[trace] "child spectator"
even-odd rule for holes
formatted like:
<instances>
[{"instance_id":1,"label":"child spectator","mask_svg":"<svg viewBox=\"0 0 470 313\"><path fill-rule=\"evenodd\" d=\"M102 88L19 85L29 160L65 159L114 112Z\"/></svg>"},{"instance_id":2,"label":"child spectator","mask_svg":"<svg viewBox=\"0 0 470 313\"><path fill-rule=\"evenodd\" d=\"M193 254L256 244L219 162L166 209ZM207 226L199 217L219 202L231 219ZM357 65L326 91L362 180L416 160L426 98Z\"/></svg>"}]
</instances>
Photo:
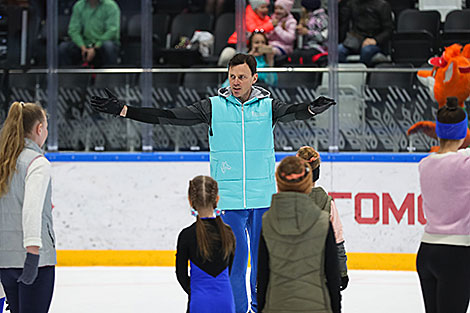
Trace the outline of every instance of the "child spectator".
<instances>
[{"instance_id":1,"label":"child spectator","mask_svg":"<svg viewBox=\"0 0 470 313\"><path fill-rule=\"evenodd\" d=\"M3 309L5 301L5 296L2 285L1 284L0 282L0 312L3 312Z\"/></svg>"},{"instance_id":2,"label":"child spectator","mask_svg":"<svg viewBox=\"0 0 470 313\"><path fill-rule=\"evenodd\" d=\"M310 146L305 146L298 149L297 156L306 161L312 167L312 179L313 183L311 191L309 195L312 200L319 205L322 210L329 212L331 223L334 231L338 255L338 259L341 278L341 290L343 290L347 287L349 280L347 269L347 258L344 245L343 228L336 205L332 198L326 192L321 186L316 187L315 185L320 176L320 164L321 162L319 153Z\"/></svg>"},{"instance_id":3,"label":"child spectator","mask_svg":"<svg viewBox=\"0 0 470 313\"><path fill-rule=\"evenodd\" d=\"M425 158L419 163L419 178L423 201L423 208L427 220L417 257L417 271L419 276L424 303L426 313L442 312L463 313L467 312L470 296L470 206L468 201L470 194L470 185L468 179L470 172L470 149L460 149L468 132L468 118L466 112L458 106L457 98L447 98L447 104L439 109L437 114L436 133L439 140L439 150Z\"/></svg>"},{"instance_id":4,"label":"child spectator","mask_svg":"<svg viewBox=\"0 0 470 313\"><path fill-rule=\"evenodd\" d=\"M207 313L227 312L228 313L235 313L235 305L229 277L234 256L235 246L235 238L230 227L223 222L220 216L215 216L214 212L219 199L217 182L209 176L198 176L189 182L188 196L190 205L197 213L197 221L181 231L178 238L176 258L176 275L181 286L189 297L188 310L192 313L202 312ZM188 260L190 264L190 276L188 276Z\"/></svg>"},{"instance_id":5,"label":"child spectator","mask_svg":"<svg viewBox=\"0 0 470 313\"><path fill-rule=\"evenodd\" d=\"M275 54L279 56L292 54L294 46L294 42L296 38L296 32L297 22L290 12L292 8L294 0L276 0L275 5L275 9L274 13L271 18L271 21L274 27L273 31L267 34L270 44L273 48Z\"/></svg>"},{"instance_id":6,"label":"child spectator","mask_svg":"<svg viewBox=\"0 0 470 313\"><path fill-rule=\"evenodd\" d=\"M274 50L268 43L267 37L264 32L256 31L252 33L249 39L248 46L248 54L252 55L255 57L257 64L257 69L262 68L269 67L274 65ZM258 73L258 83L264 84L272 86L276 86L278 77L276 73ZM222 84L222 87L226 87L230 85L228 79Z\"/></svg>"},{"instance_id":7,"label":"child spectator","mask_svg":"<svg viewBox=\"0 0 470 313\"><path fill-rule=\"evenodd\" d=\"M312 188L312 171L309 164L296 156L290 156L283 159L276 171L276 181L279 192L273 195L270 209L263 216L258 259L258 312L321 312L336 313L340 312L340 302L338 261L334 235L328 213L324 210L308 196Z\"/></svg>"},{"instance_id":8,"label":"child spectator","mask_svg":"<svg viewBox=\"0 0 470 313\"><path fill-rule=\"evenodd\" d=\"M249 39L248 48L249 54L253 55L257 62L257 68L261 68L270 67L274 65L274 50L270 44L269 46L267 37L264 32L254 32ZM265 84L273 86L277 86L277 73L258 73L258 81Z\"/></svg>"},{"instance_id":9,"label":"child spectator","mask_svg":"<svg viewBox=\"0 0 470 313\"><path fill-rule=\"evenodd\" d=\"M328 28L328 17L325 10L321 6L321 0L302 0L302 14L297 29L297 33L302 36L302 49L315 49L319 53L323 53L327 52Z\"/></svg>"}]
</instances>

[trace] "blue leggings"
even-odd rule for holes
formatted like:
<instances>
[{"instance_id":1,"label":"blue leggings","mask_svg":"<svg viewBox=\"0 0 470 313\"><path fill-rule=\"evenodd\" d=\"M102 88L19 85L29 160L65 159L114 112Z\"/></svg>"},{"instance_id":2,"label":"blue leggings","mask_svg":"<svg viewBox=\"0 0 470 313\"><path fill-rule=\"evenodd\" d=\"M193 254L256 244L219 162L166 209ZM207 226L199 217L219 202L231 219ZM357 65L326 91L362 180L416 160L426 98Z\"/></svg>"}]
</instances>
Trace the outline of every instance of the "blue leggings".
<instances>
[{"instance_id":1,"label":"blue leggings","mask_svg":"<svg viewBox=\"0 0 470 313\"><path fill-rule=\"evenodd\" d=\"M0 312L3 312L4 305L5 301L5 297L1 298L0 299Z\"/></svg>"},{"instance_id":2,"label":"blue leggings","mask_svg":"<svg viewBox=\"0 0 470 313\"><path fill-rule=\"evenodd\" d=\"M257 312L256 282L257 278L257 260L260 234L262 223L262 216L269 208L261 208L259 209L235 210L226 210L224 215L222 215L224 222L230 226L236 238L236 249L230 277L235 304L235 309L236 313L246 313L248 310L248 302L246 286L246 274L248 259L248 250L249 248L251 259L251 272L250 277L251 299L251 309L255 312ZM247 232L249 237L248 243Z\"/></svg>"},{"instance_id":3,"label":"blue leggings","mask_svg":"<svg viewBox=\"0 0 470 313\"><path fill-rule=\"evenodd\" d=\"M0 274L1 280L10 308L11 313L48 313L53 294L55 275L55 267L52 266L39 267L37 278L31 286L16 282L22 272L23 268L14 268L0 269Z\"/></svg>"}]
</instances>

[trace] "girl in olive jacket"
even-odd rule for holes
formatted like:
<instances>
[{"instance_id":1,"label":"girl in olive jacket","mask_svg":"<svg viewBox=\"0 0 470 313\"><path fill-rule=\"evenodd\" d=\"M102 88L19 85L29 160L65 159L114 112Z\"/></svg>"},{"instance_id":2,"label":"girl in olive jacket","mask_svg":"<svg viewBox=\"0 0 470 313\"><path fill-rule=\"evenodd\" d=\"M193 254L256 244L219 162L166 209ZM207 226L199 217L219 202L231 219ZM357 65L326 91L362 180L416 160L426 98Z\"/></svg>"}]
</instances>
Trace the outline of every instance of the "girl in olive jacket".
<instances>
[{"instance_id":1,"label":"girl in olive jacket","mask_svg":"<svg viewBox=\"0 0 470 313\"><path fill-rule=\"evenodd\" d=\"M320 208L309 196L312 186L312 173L310 165L297 157L291 156L285 158L276 169L276 181L279 192L272 197L271 208L263 215L262 230L258 255L258 312L295 312L340 313L340 279L335 239L328 213Z\"/></svg>"}]
</instances>

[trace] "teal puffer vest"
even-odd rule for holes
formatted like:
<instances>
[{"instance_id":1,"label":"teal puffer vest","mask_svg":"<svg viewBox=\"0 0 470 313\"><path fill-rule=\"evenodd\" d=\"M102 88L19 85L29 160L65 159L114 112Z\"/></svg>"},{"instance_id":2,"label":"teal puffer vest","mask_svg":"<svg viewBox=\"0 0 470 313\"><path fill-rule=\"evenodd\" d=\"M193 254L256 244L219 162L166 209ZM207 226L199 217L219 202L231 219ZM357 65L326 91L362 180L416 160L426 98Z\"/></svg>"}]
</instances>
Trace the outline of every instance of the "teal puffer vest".
<instances>
[{"instance_id":1,"label":"teal puffer vest","mask_svg":"<svg viewBox=\"0 0 470 313\"><path fill-rule=\"evenodd\" d=\"M212 105L212 115L211 130L209 135L210 153L210 174L218 182L220 199L218 207L224 210L237 210L270 207L271 197L276 191L274 171L275 171L275 160L272 115L272 99L266 96L254 97L243 104L236 98L230 94L221 95L210 98Z\"/></svg>"}]
</instances>

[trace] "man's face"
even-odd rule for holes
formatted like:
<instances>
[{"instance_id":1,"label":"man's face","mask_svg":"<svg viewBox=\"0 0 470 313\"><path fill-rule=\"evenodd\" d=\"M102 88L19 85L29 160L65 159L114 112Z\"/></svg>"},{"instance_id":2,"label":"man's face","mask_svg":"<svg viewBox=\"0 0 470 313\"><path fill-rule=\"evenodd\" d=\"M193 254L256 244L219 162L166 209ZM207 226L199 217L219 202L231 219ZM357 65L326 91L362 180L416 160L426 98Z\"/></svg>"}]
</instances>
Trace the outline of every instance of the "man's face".
<instances>
[{"instance_id":1,"label":"man's face","mask_svg":"<svg viewBox=\"0 0 470 313\"><path fill-rule=\"evenodd\" d=\"M256 74L252 75L249 66L245 63L243 64L237 65L229 68L229 82L233 96L238 98L243 101L243 102L247 100L250 94L252 85L257 81L258 75Z\"/></svg>"}]
</instances>

